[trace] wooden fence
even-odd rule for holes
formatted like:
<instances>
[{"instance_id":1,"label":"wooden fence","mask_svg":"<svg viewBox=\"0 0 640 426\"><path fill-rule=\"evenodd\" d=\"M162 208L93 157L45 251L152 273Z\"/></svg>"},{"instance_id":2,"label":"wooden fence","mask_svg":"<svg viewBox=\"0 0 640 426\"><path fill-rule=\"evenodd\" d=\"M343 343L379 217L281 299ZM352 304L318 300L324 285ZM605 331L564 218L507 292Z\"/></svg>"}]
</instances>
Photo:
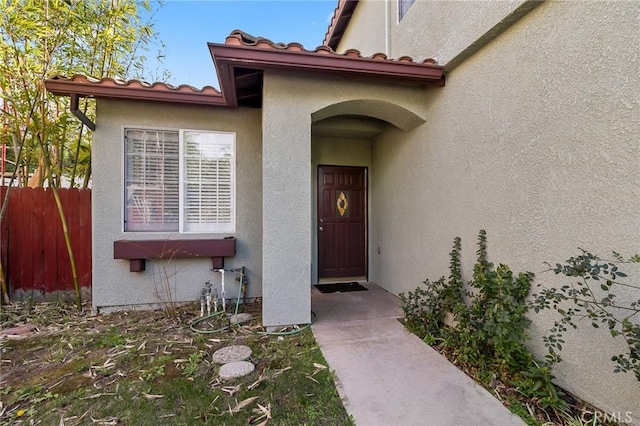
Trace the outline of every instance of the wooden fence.
<instances>
[{"instance_id":1,"label":"wooden fence","mask_svg":"<svg viewBox=\"0 0 640 426\"><path fill-rule=\"evenodd\" d=\"M19 299L31 297L37 300L47 299L62 292L74 291L71 268L61 223L52 190L47 188L18 188L14 187L9 190L8 206L0 225L0 256L11 296ZM91 191L87 189L73 189L61 188L58 190L66 218L75 260L79 283L86 298L91 286ZM4 201L7 187L0 187L0 197Z\"/></svg>"}]
</instances>

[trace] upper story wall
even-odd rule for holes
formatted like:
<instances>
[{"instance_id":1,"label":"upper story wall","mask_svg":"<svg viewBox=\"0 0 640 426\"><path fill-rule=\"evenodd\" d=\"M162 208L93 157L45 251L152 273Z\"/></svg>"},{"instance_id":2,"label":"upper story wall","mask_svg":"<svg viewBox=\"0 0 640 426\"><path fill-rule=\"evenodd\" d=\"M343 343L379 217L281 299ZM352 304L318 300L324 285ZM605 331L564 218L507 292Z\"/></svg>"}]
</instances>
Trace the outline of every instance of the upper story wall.
<instances>
[{"instance_id":1,"label":"upper story wall","mask_svg":"<svg viewBox=\"0 0 640 426\"><path fill-rule=\"evenodd\" d=\"M425 98L428 109L427 123L409 133L394 131L377 138L373 145L372 195L376 209L372 221L373 266L377 282L395 294L413 289L425 278L446 275L452 238L462 237L462 259L465 276L471 277L478 230L485 229L489 236L489 254L492 262L509 264L515 271L535 271L534 293L538 284L558 287L573 282L545 271L545 262L556 263L580 253L580 247L605 257L614 250L632 254L640 251L640 98L638 2L573 2L546 1L447 75L447 86ZM592 328L588 322L567 333L560 363L553 372L559 385L608 412L630 411L638 424L639 409L638 384L632 374L615 374L611 356L624 350L618 339L612 339L607 330ZM547 352L542 339L557 318L553 311L531 313L530 346L541 359ZM638 299L625 291L616 290L621 303Z\"/></svg>"},{"instance_id":2,"label":"upper story wall","mask_svg":"<svg viewBox=\"0 0 640 426\"><path fill-rule=\"evenodd\" d=\"M399 0L360 0L338 47L339 52L352 48L360 50L366 56L378 52L385 52L391 59L406 55L418 60L432 58L437 60L439 64L451 68L476 51L540 3L520 0L462 2L458 1L415 1L403 18L399 20L398 9Z\"/></svg>"},{"instance_id":3,"label":"upper story wall","mask_svg":"<svg viewBox=\"0 0 640 426\"><path fill-rule=\"evenodd\" d=\"M356 7L349 23L336 50L339 52L343 52L348 49L358 49L364 55L369 56L374 53L385 52L386 26L385 22L387 6L387 1L360 1Z\"/></svg>"}]
</instances>

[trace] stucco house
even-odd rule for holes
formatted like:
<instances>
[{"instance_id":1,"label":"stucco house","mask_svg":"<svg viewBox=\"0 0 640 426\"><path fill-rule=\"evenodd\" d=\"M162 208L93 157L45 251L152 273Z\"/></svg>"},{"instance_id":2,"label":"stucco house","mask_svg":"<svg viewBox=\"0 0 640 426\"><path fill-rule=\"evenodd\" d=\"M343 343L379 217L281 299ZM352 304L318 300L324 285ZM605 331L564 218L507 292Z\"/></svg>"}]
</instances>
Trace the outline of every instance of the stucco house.
<instances>
[{"instance_id":1,"label":"stucco house","mask_svg":"<svg viewBox=\"0 0 640 426\"><path fill-rule=\"evenodd\" d=\"M373 282L395 294L415 288L425 278L446 274L450 247L455 236L463 239L463 264L470 273L478 229L487 230L490 260L509 264L514 270L543 271L545 262L563 261L582 247L596 253L640 253L640 6L638 2L541 2L525 0L462 2L394 0L339 1L323 45L311 51L296 43L279 44L234 30L224 42L208 44L222 90L84 77L54 77L45 82L50 93L72 97L72 109L80 96L97 98L97 116L93 138L93 305L98 310L196 300L205 281L220 280L211 269L246 267L249 297L262 297L265 327L310 322L311 284L344 279ZM639 419L638 385L632 375L611 374L608 332L570 335L556 376L563 387L606 410L630 411ZM542 347L537 340L554 319L542 315L534 320L532 345ZM555 276L542 274L536 280L553 283ZM147 260L163 252L165 260Z\"/></svg>"}]
</instances>

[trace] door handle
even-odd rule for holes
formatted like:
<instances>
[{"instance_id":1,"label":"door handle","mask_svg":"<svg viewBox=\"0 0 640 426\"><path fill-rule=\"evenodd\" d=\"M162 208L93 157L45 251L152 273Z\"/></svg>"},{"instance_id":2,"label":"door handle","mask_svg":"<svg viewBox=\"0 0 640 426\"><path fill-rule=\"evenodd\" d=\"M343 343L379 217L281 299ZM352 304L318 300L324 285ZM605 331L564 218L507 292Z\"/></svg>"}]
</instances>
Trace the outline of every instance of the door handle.
<instances>
[{"instance_id":1,"label":"door handle","mask_svg":"<svg viewBox=\"0 0 640 426\"><path fill-rule=\"evenodd\" d=\"M323 231L323 227L321 225L319 228L319 231Z\"/></svg>"}]
</instances>

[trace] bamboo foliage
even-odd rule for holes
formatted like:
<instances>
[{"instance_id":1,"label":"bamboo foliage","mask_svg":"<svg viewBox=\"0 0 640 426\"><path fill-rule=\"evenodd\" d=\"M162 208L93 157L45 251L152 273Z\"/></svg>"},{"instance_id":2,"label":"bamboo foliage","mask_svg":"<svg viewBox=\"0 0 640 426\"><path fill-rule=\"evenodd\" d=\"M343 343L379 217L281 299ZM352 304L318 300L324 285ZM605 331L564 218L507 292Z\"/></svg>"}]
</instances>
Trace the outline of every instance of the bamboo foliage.
<instances>
[{"instance_id":1,"label":"bamboo foliage","mask_svg":"<svg viewBox=\"0 0 640 426\"><path fill-rule=\"evenodd\" d=\"M141 23L142 13L152 16L149 0L0 0L0 77L2 141L8 148L10 184L35 187L46 186L57 188L63 186L88 187L91 175L91 163L90 134L70 112L68 98L55 97L45 91L44 80L55 75L71 76L78 73L97 78L109 77L125 79L144 78L145 55L157 39L151 23ZM95 105L82 99L79 107L90 119L95 120ZM8 293L0 265L0 279L3 295ZM65 235L73 270L73 256L68 236ZM0 214L0 220L5 212L8 190ZM60 208L62 227L66 229L64 214Z\"/></svg>"},{"instance_id":2,"label":"bamboo foliage","mask_svg":"<svg viewBox=\"0 0 640 426\"><path fill-rule=\"evenodd\" d=\"M144 78L145 55L156 39L152 24L139 22L143 11L150 12L150 1L121 0L0 0L0 62L0 96L4 101L2 116L2 142L9 145L11 161L16 163L16 177L22 186L88 186L90 179L90 135L69 112L69 99L54 97L46 93L42 80L55 75L71 76L78 73L98 78L106 77L121 78ZM81 109L93 120L96 112L92 104L81 101ZM42 129L46 129L45 153L40 148L36 135L42 136ZM47 170L43 155L50 155L51 170Z\"/></svg>"}]
</instances>

